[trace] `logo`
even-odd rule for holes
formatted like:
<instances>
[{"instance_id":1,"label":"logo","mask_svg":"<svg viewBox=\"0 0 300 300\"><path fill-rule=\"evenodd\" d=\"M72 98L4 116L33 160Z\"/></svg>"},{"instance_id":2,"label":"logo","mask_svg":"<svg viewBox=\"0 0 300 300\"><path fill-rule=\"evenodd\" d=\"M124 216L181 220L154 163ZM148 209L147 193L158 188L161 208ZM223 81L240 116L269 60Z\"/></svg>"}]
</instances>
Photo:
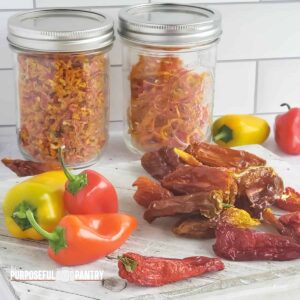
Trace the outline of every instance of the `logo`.
<instances>
[{"instance_id":1,"label":"logo","mask_svg":"<svg viewBox=\"0 0 300 300\"><path fill-rule=\"evenodd\" d=\"M104 271L102 270L77 270L66 268L62 268L55 270L22 270L11 267L10 272L10 280L13 281L60 281L64 282L75 281L100 281L103 279L103 275Z\"/></svg>"}]
</instances>

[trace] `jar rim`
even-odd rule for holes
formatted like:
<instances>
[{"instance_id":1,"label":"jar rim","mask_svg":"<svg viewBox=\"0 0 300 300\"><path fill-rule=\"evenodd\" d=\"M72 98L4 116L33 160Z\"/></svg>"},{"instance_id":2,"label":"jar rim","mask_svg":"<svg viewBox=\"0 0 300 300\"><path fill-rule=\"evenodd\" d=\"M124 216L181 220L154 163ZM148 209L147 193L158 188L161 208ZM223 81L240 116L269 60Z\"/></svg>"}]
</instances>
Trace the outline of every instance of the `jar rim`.
<instances>
[{"instance_id":1,"label":"jar rim","mask_svg":"<svg viewBox=\"0 0 300 300\"><path fill-rule=\"evenodd\" d=\"M17 48L29 50L53 52L78 52L105 48L112 44L114 40L114 32L112 19L104 14L93 11L78 9L71 9L59 8L57 9L39 9L19 13L12 16L8 19L8 35L7 37L9 44Z\"/></svg>"},{"instance_id":2,"label":"jar rim","mask_svg":"<svg viewBox=\"0 0 300 300\"><path fill-rule=\"evenodd\" d=\"M219 39L222 33L221 24L221 16L219 12L213 9L192 5L164 3L151 3L132 6L124 8L119 12L119 23L118 32L121 37L132 42L143 44L165 45L166 46L200 45L213 43Z\"/></svg>"}]
</instances>

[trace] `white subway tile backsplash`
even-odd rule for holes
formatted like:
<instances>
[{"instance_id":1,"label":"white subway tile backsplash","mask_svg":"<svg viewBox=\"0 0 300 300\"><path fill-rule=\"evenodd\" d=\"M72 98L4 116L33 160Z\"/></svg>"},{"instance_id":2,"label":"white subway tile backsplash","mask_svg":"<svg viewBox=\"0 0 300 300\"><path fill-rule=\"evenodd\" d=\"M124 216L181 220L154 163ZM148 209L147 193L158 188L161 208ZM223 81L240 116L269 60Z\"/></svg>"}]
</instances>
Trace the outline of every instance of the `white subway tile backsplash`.
<instances>
[{"instance_id":1,"label":"white subway tile backsplash","mask_svg":"<svg viewBox=\"0 0 300 300\"><path fill-rule=\"evenodd\" d=\"M0 70L0 80L1 84L0 103L1 107L0 114L0 125L11 125L15 124L16 120L16 115L15 94L14 79L12 70Z\"/></svg>"},{"instance_id":2,"label":"white subway tile backsplash","mask_svg":"<svg viewBox=\"0 0 300 300\"><path fill-rule=\"evenodd\" d=\"M144 3L148 3L148 1L146 0L36 0L36 3L37 7L71 7L92 6L121 6L139 4Z\"/></svg>"},{"instance_id":3,"label":"white subway tile backsplash","mask_svg":"<svg viewBox=\"0 0 300 300\"><path fill-rule=\"evenodd\" d=\"M215 96L214 115L221 115L231 113L253 113L254 109L255 80L256 62L237 62L229 63L218 63L216 70L216 89Z\"/></svg>"},{"instance_id":4,"label":"white subway tile backsplash","mask_svg":"<svg viewBox=\"0 0 300 300\"><path fill-rule=\"evenodd\" d=\"M286 3L257 3L251 4L221 5L211 6L221 12L223 19L223 35L219 46L218 59L222 60L245 59L273 58L292 57L300 57L300 2L290 2Z\"/></svg>"},{"instance_id":5,"label":"white subway tile backsplash","mask_svg":"<svg viewBox=\"0 0 300 300\"><path fill-rule=\"evenodd\" d=\"M33 8L33 0L1 0L0 5L0 9L28 9Z\"/></svg>"},{"instance_id":6,"label":"white subway tile backsplash","mask_svg":"<svg viewBox=\"0 0 300 300\"><path fill-rule=\"evenodd\" d=\"M215 104L214 115L220 115L230 113L253 113L255 108L258 113L283 111L279 105L283 102L288 102L293 106L300 106L300 100L300 1L286 0L172 0L151 0L151 2L161 2L192 3L196 5L207 5L220 11L223 19L223 34L219 45L218 56L219 62L217 66ZM122 104L123 100L121 64L122 65L121 42L117 33L118 13L123 6L150 2L146 0L14 0L8 1L0 0L0 79L1 85L0 104L4 109L0 110L0 125L15 124L15 107L13 75L11 70L4 70L12 67L12 56L6 39L7 33L7 18L19 10L33 8L35 2L37 8L44 7L80 7L100 11L112 17L115 23L116 39L110 55L112 66L111 70L110 93L111 97L110 119L114 121L123 119Z\"/></svg>"},{"instance_id":7,"label":"white subway tile backsplash","mask_svg":"<svg viewBox=\"0 0 300 300\"><path fill-rule=\"evenodd\" d=\"M9 48L7 40L7 21L10 16L18 12L14 11L15 12L1 12L0 10L0 68L11 68L12 66L12 56L11 51Z\"/></svg>"},{"instance_id":8,"label":"white subway tile backsplash","mask_svg":"<svg viewBox=\"0 0 300 300\"><path fill-rule=\"evenodd\" d=\"M286 111L286 108L281 108L280 104L284 102L288 103L292 106L300 107L300 59L296 59L292 60L288 60L264 61L259 63L258 74L258 99L257 111L261 113L270 112Z\"/></svg>"}]
</instances>

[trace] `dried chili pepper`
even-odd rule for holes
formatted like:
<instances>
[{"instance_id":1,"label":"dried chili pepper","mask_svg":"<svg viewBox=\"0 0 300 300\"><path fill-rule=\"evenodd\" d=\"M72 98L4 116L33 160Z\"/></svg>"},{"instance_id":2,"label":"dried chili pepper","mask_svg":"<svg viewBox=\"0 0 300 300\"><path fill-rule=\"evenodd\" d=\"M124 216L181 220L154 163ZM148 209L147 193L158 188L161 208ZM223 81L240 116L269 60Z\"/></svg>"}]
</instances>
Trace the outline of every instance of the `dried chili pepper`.
<instances>
[{"instance_id":1,"label":"dried chili pepper","mask_svg":"<svg viewBox=\"0 0 300 300\"><path fill-rule=\"evenodd\" d=\"M196 215L190 215L192 216L188 216L181 219L175 224L173 228L173 232L178 235L193 238L200 238L202 239L207 238L211 238L215 237L215 229L217 225L218 219L218 217L212 218L207 218L202 216Z\"/></svg>"},{"instance_id":2,"label":"dried chili pepper","mask_svg":"<svg viewBox=\"0 0 300 300\"><path fill-rule=\"evenodd\" d=\"M299 211L300 211L300 193L298 192L294 189L290 187L286 187L281 199L276 200L275 205L280 208L284 210L292 212Z\"/></svg>"},{"instance_id":3,"label":"dried chili pepper","mask_svg":"<svg viewBox=\"0 0 300 300\"><path fill-rule=\"evenodd\" d=\"M224 269L224 264L220 259L201 256L188 257L183 259L166 258L158 257L150 257L144 256L134 253L128 252L119 257L118 265L120 277L127 280L132 283L143 286L160 286L193 277L201 275L208 272L219 271Z\"/></svg>"},{"instance_id":4,"label":"dried chili pepper","mask_svg":"<svg viewBox=\"0 0 300 300\"><path fill-rule=\"evenodd\" d=\"M142 156L141 161L142 166L150 175L156 179L161 180L163 177L172 172L181 165L183 165L180 159L178 154L174 152L173 148L163 147L156 151L146 153Z\"/></svg>"},{"instance_id":5,"label":"dried chili pepper","mask_svg":"<svg viewBox=\"0 0 300 300\"><path fill-rule=\"evenodd\" d=\"M296 259L300 258L300 245L296 243L293 239L283 236L241 228L222 222L220 222L217 227L216 232L216 241L213 247L213 249L217 255L228 260L241 261L266 260L276 260L280 261Z\"/></svg>"},{"instance_id":6,"label":"dried chili pepper","mask_svg":"<svg viewBox=\"0 0 300 300\"><path fill-rule=\"evenodd\" d=\"M270 208L264 210L263 215L264 220L268 223L275 227L280 234L293 238L296 242L300 243L300 211L298 212L294 212L289 214L283 215L279 218L275 216Z\"/></svg>"},{"instance_id":7,"label":"dried chili pepper","mask_svg":"<svg viewBox=\"0 0 300 300\"><path fill-rule=\"evenodd\" d=\"M257 156L246 151L236 150L202 142L203 143L191 143L185 151L194 156L197 160L206 165L214 167L218 167L235 168L241 170L247 169L252 166L263 166L267 163L265 160Z\"/></svg>"},{"instance_id":8,"label":"dried chili pepper","mask_svg":"<svg viewBox=\"0 0 300 300\"><path fill-rule=\"evenodd\" d=\"M224 197L223 202L234 203L237 192L237 187L236 182L232 175L230 171L224 169L205 166L200 166L196 167L190 166L184 166L179 168L178 168L173 172L164 177L161 182L163 187L167 188L169 190L178 195L198 193L199 192L208 192L214 190L222 190Z\"/></svg>"},{"instance_id":9,"label":"dried chili pepper","mask_svg":"<svg viewBox=\"0 0 300 300\"><path fill-rule=\"evenodd\" d=\"M223 208L223 203L224 195L222 191L212 191L210 192L204 192L181 196L177 196L166 199L151 202L144 214L144 219L150 223L159 217L171 216L175 216L179 214L183 214L198 213L206 217L211 218L216 216L220 214Z\"/></svg>"},{"instance_id":10,"label":"dried chili pepper","mask_svg":"<svg viewBox=\"0 0 300 300\"><path fill-rule=\"evenodd\" d=\"M235 202L236 207L243 209L250 213L251 216L255 218L261 218L264 209L272 204L281 197L283 190L283 182L282 180L271 167L260 166L262 167L256 167L250 168L243 172L239 174L235 174L238 186L238 194L236 204Z\"/></svg>"},{"instance_id":11,"label":"dried chili pepper","mask_svg":"<svg viewBox=\"0 0 300 300\"><path fill-rule=\"evenodd\" d=\"M56 162L41 163L37 162L30 161L17 159L12 159L4 158L1 160L3 164L15 173L16 173L16 175L20 177L36 175L49 171L56 170L60 169L60 165Z\"/></svg>"},{"instance_id":12,"label":"dried chili pepper","mask_svg":"<svg viewBox=\"0 0 300 300\"><path fill-rule=\"evenodd\" d=\"M139 176L136 180L132 185L137 187L137 191L135 193L133 197L137 203L147 208L152 201L156 201L169 198L173 196L173 194L168 190L162 187L159 183L152 180L147 177L143 176Z\"/></svg>"}]
</instances>

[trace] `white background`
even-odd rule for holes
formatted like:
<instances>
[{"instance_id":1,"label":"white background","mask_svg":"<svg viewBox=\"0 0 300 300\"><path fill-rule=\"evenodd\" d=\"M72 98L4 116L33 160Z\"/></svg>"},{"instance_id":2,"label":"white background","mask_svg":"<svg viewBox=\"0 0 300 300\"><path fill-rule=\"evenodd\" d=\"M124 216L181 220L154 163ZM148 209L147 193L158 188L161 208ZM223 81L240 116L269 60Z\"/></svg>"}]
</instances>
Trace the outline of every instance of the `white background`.
<instances>
[{"instance_id":1,"label":"white background","mask_svg":"<svg viewBox=\"0 0 300 300\"><path fill-rule=\"evenodd\" d=\"M283 102L289 102L292 106L300 105L300 0L214 0L196 1L190 0L172 1L175 2L208 5L220 11L223 17L223 35L219 45L217 71L215 107L214 114L219 115L227 113L254 113L263 114L276 113L283 110L278 106ZM99 10L113 17L116 24L119 9L125 5L152 2L147 0L0 0L0 125L14 125L16 119L15 108L14 89L11 54L6 41L6 23L9 16L21 10L48 7L86 7ZM111 54L111 121L118 121L122 119L121 59L120 42L118 36Z\"/></svg>"}]
</instances>

